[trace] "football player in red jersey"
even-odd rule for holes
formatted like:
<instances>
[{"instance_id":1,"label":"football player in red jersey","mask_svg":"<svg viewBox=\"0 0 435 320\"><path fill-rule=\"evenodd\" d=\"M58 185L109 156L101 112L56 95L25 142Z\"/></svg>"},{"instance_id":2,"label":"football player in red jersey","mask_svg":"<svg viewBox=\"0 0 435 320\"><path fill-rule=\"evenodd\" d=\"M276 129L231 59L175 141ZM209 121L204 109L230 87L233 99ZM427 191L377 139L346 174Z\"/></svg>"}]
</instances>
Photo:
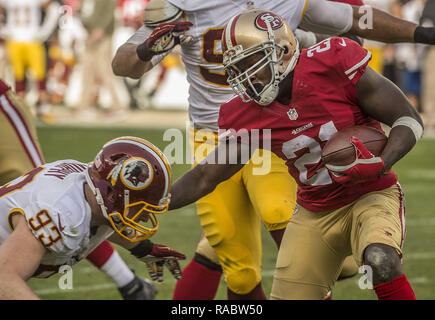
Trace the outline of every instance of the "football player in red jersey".
<instances>
[{"instance_id":1,"label":"football player in red jersey","mask_svg":"<svg viewBox=\"0 0 435 320\"><path fill-rule=\"evenodd\" d=\"M222 58L220 37L224 26L235 12L254 7L273 10L285 17L292 28L300 27L325 34L355 34L362 37L387 42L410 42L435 43L435 28L427 28L395 18L380 10L373 9L373 29L359 23L365 21L365 11L361 12L359 7L322 0L269 1L265 0L248 1L244 4L238 1L222 0L218 2L197 0L152 0L147 7L154 6L153 10L145 10L144 25L118 51L112 62L113 72L119 76L125 76L137 79L154 67L175 44L180 43L189 83L189 115L191 122L191 141L197 164L208 151L208 142L217 141L219 106L234 94L226 83L226 75L221 64ZM272 153L272 165L271 174L264 176L251 176L249 167L253 161L206 197L197 202L197 211L205 235L200 242L193 258L183 270L183 277L174 290L174 299L214 299L221 276L225 275L229 299L259 299L265 297L261 283L261 251L260 224L255 220L258 215L278 245L286 225L294 210L296 196L289 198L288 193L295 194L296 184L288 176L284 162ZM222 266L219 260L227 260Z\"/></svg>"},{"instance_id":2,"label":"football player in red jersey","mask_svg":"<svg viewBox=\"0 0 435 320\"><path fill-rule=\"evenodd\" d=\"M367 66L371 56L369 52L350 39L337 37L329 38L312 47L299 52L297 42L286 22L272 11L252 10L232 17L223 33L224 65L229 74L228 80L237 96L220 107L219 125L225 132L221 143L203 162L176 181L172 187L171 210L195 201L213 190L221 182L230 177L242 167L247 155L242 153L255 148L255 134L259 132L260 146L266 147L269 140L271 150L286 161L290 173L298 184L297 209L285 232L279 252L271 295L272 299L323 299L336 281L345 256L352 254L358 264L371 269L373 287L379 299L415 299L415 295L402 270L401 264L402 248L405 232L404 199L397 176L390 168L409 151L422 136L423 128L421 118L400 90L392 83ZM358 157L351 166L326 168L321 159L322 148L331 136L339 130L356 125L364 125L380 129L380 121L391 127L387 144L380 156L374 157L358 139L351 139ZM244 138L236 134L248 132L251 148L245 148ZM240 159L237 163L228 160L219 164L222 154Z\"/></svg>"}]
</instances>

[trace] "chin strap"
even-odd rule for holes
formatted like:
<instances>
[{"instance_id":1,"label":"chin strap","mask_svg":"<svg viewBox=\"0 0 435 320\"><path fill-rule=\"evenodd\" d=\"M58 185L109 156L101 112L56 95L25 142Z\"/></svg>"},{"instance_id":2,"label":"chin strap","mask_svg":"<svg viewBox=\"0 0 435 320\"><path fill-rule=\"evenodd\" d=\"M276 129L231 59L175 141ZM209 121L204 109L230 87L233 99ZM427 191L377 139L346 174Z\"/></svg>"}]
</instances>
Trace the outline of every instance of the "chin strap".
<instances>
[{"instance_id":1,"label":"chin strap","mask_svg":"<svg viewBox=\"0 0 435 320\"><path fill-rule=\"evenodd\" d=\"M278 95L279 91L279 85L282 80L293 70L299 57L300 53L299 48L299 44L297 39L295 39L295 51L285 71L281 75L277 67L278 62L276 46L274 33L269 20L265 20L266 25L268 31L269 39L273 44L272 60L274 72L274 82L261 94L260 99L256 102L261 105L266 106L270 104L275 100ZM282 60L282 54L281 57Z\"/></svg>"},{"instance_id":2,"label":"chin strap","mask_svg":"<svg viewBox=\"0 0 435 320\"><path fill-rule=\"evenodd\" d=\"M294 53L286 69L280 76L279 81L282 81L295 67L298 60L300 54L299 45L299 44L296 38L296 48Z\"/></svg>"},{"instance_id":3,"label":"chin strap","mask_svg":"<svg viewBox=\"0 0 435 320\"><path fill-rule=\"evenodd\" d=\"M276 48L273 49L274 51L272 55L275 66L274 65L275 73L275 79L272 85L263 92L260 99L257 103L261 105L266 106L272 103L276 98L279 92L279 85L282 80L294 69L298 60L300 54L299 45L296 38L296 48L294 53L284 72L281 75L275 65L278 63L276 56ZM275 39L270 39L273 41Z\"/></svg>"},{"instance_id":4,"label":"chin strap","mask_svg":"<svg viewBox=\"0 0 435 320\"><path fill-rule=\"evenodd\" d=\"M88 184L92 192L95 197L97 202L101 209L103 216L108 220L109 220L106 208L104 204L104 200L99 189L95 187L89 175L89 173L88 169L86 170L85 171L85 175L86 181Z\"/></svg>"}]
</instances>

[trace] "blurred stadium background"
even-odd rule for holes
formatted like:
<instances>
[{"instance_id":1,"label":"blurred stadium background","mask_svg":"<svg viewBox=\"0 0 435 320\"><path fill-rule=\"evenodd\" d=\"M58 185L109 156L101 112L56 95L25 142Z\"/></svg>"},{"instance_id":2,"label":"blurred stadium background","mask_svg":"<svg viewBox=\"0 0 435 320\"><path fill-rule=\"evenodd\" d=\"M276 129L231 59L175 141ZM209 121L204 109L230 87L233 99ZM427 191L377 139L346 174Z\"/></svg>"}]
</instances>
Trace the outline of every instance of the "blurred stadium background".
<instances>
[{"instance_id":1,"label":"blurred stadium background","mask_svg":"<svg viewBox=\"0 0 435 320\"><path fill-rule=\"evenodd\" d=\"M91 106L84 108L80 104L84 78L90 71L83 68L82 58L86 50L86 39L91 36L84 25L87 5L96 0L61 0L52 2L57 8L59 21L63 18L73 19L73 30L60 24L44 39L40 40L46 51L46 85L47 99L43 101L47 113L37 118L38 134L46 161L61 159L75 159L86 162L90 161L105 141L124 134L145 137L163 150L169 141L163 141L163 134L167 128L178 128L184 132L188 121L187 108L188 85L178 53L171 54L163 65L155 68L140 83L113 76L109 65L105 76L113 77L116 93L105 87L102 81L95 80ZM433 246L435 242L435 143L434 128L427 127L425 137L414 150L395 166L406 195L407 205L407 236L404 249L404 269L418 299L433 299L435 295L435 250ZM366 41L365 46L373 53L372 67L388 77L403 89L418 110L429 120L435 117L426 113L422 91L424 84L425 74L431 72L425 68L426 58L430 57L431 50L423 46L407 45L386 45ZM121 299L113 283L86 260L74 267L74 290L60 290L58 284L61 274L46 280L31 279L30 286L44 299ZM194 206L190 206L161 217L161 228L152 241L167 244L186 254L187 258L183 265L191 259L196 245L201 235L201 230ZM113 15L113 33L109 34L112 54L134 31L141 19L146 0L119 0ZM370 0L369 4L379 7L401 17L419 22L426 0ZM361 290L358 286L359 276L336 283L333 293L333 299L376 299L375 295L369 290ZM277 250L269 235L263 229L263 282L266 294L270 292ZM1 11L0 24L0 78L4 79L15 89L16 85L4 40L8 41L8 31L5 22L5 11ZM38 83L31 71L27 74L26 89L22 94L35 112L41 103ZM164 284L157 284L159 291L156 299L171 299L175 280L166 272ZM119 248L119 252L139 276L147 277L145 266L131 257L127 251ZM189 164L173 164L173 170L175 179L189 168ZM221 285L216 299L226 299L226 287ZM62 44L63 37L73 37L69 44ZM119 105L113 104L113 94L118 94ZM0 6L6 1L14 0L0 0Z\"/></svg>"}]
</instances>

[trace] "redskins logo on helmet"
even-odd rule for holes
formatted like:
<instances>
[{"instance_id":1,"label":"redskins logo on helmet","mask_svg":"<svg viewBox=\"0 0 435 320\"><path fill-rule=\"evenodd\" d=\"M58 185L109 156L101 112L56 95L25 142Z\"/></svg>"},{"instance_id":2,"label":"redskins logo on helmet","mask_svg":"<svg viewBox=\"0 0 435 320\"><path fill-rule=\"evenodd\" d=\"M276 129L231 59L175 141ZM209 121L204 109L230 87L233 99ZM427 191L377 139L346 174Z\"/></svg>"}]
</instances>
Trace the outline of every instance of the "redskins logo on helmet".
<instances>
[{"instance_id":1,"label":"redskins logo on helmet","mask_svg":"<svg viewBox=\"0 0 435 320\"><path fill-rule=\"evenodd\" d=\"M235 93L245 102L255 101L259 104L265 106L271 104L278 95L279 84L295 67L299 54L298 43L286 21L276 13L260 9L252 9L236 15L230 19L223 32L222 36L223 52L223 64L228 76L227 81ZM257 73L270 69L270 81L266 83L253 83L252 79ZM246 63L250 67L242 71L237 65L243 60L252 57L258 58L252 63Z\"/></svg>"},{"instance_id":2,"label":"redskins logo on helmet","mask_svg":"<svg viewBox=\"0 0 435 320\"><path fill-rule=\"evenodd\" d=\"M135 190L139 190L144 189L150 184L153 178L153 171L149 162L144 159L138 158L132 158L125 161L122 167L120 175L122 183L131 189Z\"/></svg>"},{"instance_id":3,"label":"redskins logo on helmet","mask_svg":"<svg viewBox=\"0 0 435 320\"><path fill-rule=\"evenodd\" d=\"M107 142L86 171L86 180L94 194L103 214L118 234L132 242L143 241L157 232L159 225L156 215L166 212L169 207L171 179L171 168L164 154L156 147L144 139L133 137L121 137Z\"/></svg>"}]
</instances>

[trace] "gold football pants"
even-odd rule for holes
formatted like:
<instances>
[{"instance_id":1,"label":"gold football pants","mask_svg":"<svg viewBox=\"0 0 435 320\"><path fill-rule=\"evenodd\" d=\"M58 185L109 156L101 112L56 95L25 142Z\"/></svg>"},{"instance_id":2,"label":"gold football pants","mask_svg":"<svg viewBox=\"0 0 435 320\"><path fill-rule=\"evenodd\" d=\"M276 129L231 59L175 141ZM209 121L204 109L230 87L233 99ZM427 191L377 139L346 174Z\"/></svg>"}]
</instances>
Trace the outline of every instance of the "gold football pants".
<instances>
[{"instance_id":1,"label":"gold football pants","mask_svg":"<svg viewBox=\"0 0 435 320\"><path fill-rule=\"evenodd\" d=\"M197 252L205 255L214 262L221 264L229 290L242 295L251 292L261 280L261 262L262 254L261 231L261 222L270 231L285 228L292 216L295 206L297 186L290 174L284 161L272 153L268 152L270 157L265 156L267 152L257 150L251 161L232 177L219 185L214 191L197 202L197 211L206 237L218 257L211 257L212 252L206 242L202 241L198 247ZM191 142L194 152L195 164L201 161L217 145L217 134L197 129L191 131ZM254 170L262 165L270 165L270 172L265 175L253 174ZM266 163L256 164L261 155Z\"/></svg>"},{"instance_id":2,"label":"gold football pants","mask_svg":"<svg viewBox=\"0 0 435 320\"><path fill-rule=\"evenodd\" d=\"M310 211L302 207L297 209L285 232L278 255L271 295L271 299L323 299L331 289L338 277L344 260L346 256L352 255L359 267L363 264L363 255L365 248L371 244L378 243L385 244L395 248L400 256L405 232L404 201L399 184L383 190L369 193L362 196L352 203L336 210L318 212Z\"/></svg>"},{"instance_id":3,"label":"gold football pants","mask_svg":"<svg viewBox=\"0 0 435 320\"><path fill-rule=\"evenodd\" d=\"M29 107L25 104L23 100L10 90L0 97L0 134L1 138L0 151L0 186L26 173L36 167L44 163L33 120L33 116L30 111Z\"/></svg>"}]
</instances>

